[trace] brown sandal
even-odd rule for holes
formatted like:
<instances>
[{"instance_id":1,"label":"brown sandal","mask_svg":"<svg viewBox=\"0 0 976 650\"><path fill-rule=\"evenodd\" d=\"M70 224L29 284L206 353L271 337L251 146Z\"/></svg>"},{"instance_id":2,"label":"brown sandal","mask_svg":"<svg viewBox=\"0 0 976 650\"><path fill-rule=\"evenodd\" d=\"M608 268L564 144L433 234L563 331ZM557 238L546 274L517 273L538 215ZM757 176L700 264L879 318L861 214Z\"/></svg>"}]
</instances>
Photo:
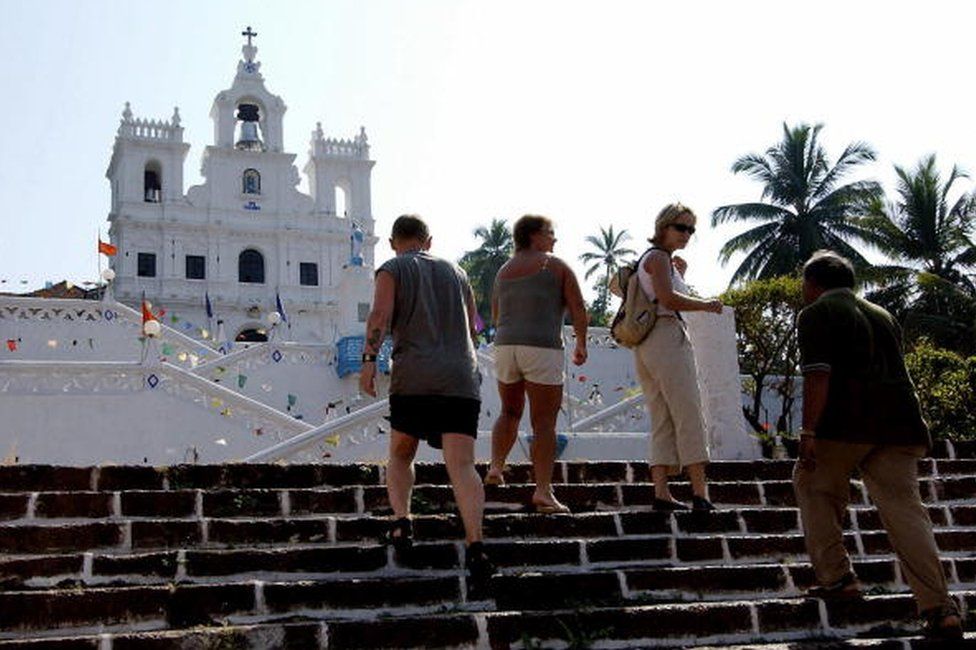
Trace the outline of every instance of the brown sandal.
<instances>
[{"instance_id":1,"label":"brown sandal","mask_svg":"<svg viewBox=\"0 0 976 650\"><path fill-rule=\"evenodd\" d=\"M855 574L849 573L838 581L830 585L811 587L805 594L811 598L819 598L825 600L845 600L858 599L863 597L860 584Z\"/></svg>"}]
</instances>

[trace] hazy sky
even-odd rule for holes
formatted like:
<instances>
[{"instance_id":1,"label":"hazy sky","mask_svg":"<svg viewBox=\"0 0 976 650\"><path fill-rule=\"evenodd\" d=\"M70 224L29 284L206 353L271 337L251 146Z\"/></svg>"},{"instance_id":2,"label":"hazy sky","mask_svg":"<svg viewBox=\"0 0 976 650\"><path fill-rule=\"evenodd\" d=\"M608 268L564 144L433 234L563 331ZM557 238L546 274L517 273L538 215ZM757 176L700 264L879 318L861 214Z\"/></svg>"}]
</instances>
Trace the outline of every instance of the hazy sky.
<instances>
[{"instance_id":1,"label":"hazy sky","mask_svg":"<svg viewBox=\"0 0 976 650\"><path fill-rule=\"evenodd\" d=\"M974 4L949 2L667 2L404 1L148 2L4 0L0 47L0 195L4 202L0 249L0 290L19 291L67 278L78 283L96 278L95 233L107 233L109 186L104 176L123 103L130 100L135 116L168 119L179 105L190 149L185 168L186 187L199 182L200 155L213 136L209 112L214 96L233 82L245 25L253 26L267 88L285 100L285 146L304 166L310 132L319 120L328 136L351 137L365 125L374 156L373 210L382 239L398 213L419 212L432 224L435 253L454 259L476 244L471 230L497 216L510 220L526 212L548 214L557 222L557 253L573 262L585 248L583 238L610 223L633 234L632 247L641 248L658 208L677 199L697 209L702 227L687 252L690 281L706 294L724 289L734 267L717 263L719 246L744 226L708 228L710 210L721 204L759 199L760 185L728 170L738 155L762 151L781 137L782 122L824 122L823 140L832 159L852 140L868 141L881 156L866 172L893 189L892 163L912 166L925 154L937 152L943 170L954 164L976 171L976 141L971 94ZM381 242L376 259L389 256Z\"/></svg>"}]
</instances>

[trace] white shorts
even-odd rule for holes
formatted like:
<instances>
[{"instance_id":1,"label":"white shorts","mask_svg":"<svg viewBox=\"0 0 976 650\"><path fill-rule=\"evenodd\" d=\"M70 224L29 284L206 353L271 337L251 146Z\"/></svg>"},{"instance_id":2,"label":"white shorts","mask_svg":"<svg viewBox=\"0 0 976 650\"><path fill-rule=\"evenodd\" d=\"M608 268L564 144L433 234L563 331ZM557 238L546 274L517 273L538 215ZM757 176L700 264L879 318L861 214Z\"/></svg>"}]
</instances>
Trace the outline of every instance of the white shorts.
<instances>
[{"instance_id":1,"label":"white shorts","mask_svg":"<svg viewBox=\"0 0 976 650\"><path fill-rule=\"evenodd\" d=\"M564 372L565 354L563 349L546 348L522 345L495 345L494 350L495 368L498 381L507 384L516 383L523 380L538 384L553 385L562 385L564 381Z\"/></svg>"}]
</instances>

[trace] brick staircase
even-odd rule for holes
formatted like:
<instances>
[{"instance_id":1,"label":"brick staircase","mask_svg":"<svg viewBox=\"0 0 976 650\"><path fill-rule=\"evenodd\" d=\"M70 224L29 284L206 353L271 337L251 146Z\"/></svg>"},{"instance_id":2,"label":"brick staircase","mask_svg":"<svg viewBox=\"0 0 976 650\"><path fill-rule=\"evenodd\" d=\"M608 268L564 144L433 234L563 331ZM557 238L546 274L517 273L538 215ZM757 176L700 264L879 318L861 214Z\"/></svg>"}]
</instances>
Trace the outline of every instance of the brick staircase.
<instances>
[{"instance_id":1,"label":"brick staircase","mask_svg":"<svg viewBox=\"0 0 976 650\"><path fill-rule=\"evenodd\" d=\"M713 462L709 494L723 510L714 514L652 512L646 463L558 463L556 496L575 507L572 516L527 513L529 467L513 466L507 486L489 487L485 528L491 554L502 570L488 596L469 594L462 567L463 548L445 472L440 465L417 465L415 548L399 558L378 542L388 511L381 465L250 465L80 468L37 466L0 466L0 648L124 650L166 648L585 647L926 647L912 618L914 606L862 484L853 481L848 546L870 594L860 603L826 603L801 597L811 580L790 481L792 461ZM976 458L920 460L921 483L955 597L976 619ZM676 483L676 497L689 498L688 484ZM976 634L970 631L961 646L976 647Z\"/></svg>"}]
</instances>

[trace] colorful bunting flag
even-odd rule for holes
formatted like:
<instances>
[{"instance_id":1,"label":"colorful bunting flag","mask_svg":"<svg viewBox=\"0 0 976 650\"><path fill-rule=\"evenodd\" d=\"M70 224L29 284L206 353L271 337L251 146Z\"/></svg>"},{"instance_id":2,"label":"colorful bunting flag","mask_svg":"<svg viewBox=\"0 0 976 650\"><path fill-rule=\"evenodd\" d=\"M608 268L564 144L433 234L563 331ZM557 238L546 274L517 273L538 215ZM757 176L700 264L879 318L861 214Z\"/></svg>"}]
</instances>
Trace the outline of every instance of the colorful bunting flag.
<instances>
[{"instance_id":1,"label":"colorful bunting flag","mask_svg":"<svg viewBox=\"0 0 976 650\"><path fill-rule=\"evenodd\" d=\"M297 401L297 396L293 394L288 394L287 396L288 406L291 407L295 406L295 405Z\"/></svg>"},{"instance_id":2,"label":"colorful bunting flag","mask_svg":"<svg viewBox=\"0 0 976 650\"><path fill-rule=\"evenodd\" d=\"M240 374L239 374L237 378L237 380L239 388L244 388L248 378L246 375Z\"/></svg>"},{"instance_id":3,"label":"colorful bunting flag","mask_svg":"<svg viewBox=\"0 0 976 650\"><path fill-rule=\"evenodd\" d=\"M340 434L335 434L324 438L324 442L334 447L338 447L340 439Z\"/></svg>"},{"instance_id":4,"label":"colorful bunting flag","mask_svg":"<svg viewBox=\"0 0 976 650\"><path fill-rule=\"evenodd\" d=\"M161 347L161 351L164 356L172 356L174 352L174 348L169 343L163 343Z\"/></svg>"},{"instance_id":5,"label":"colorful bunting flag","mask_svg":"<svg viewBox=\"0 0 976 650\"><path fill-rule=\"evenodd\" d=\"M6 344L9 351L12 352L16 351L17 347L17 341L14 339L7 339Z\"/></svg>"}]
</instances>

